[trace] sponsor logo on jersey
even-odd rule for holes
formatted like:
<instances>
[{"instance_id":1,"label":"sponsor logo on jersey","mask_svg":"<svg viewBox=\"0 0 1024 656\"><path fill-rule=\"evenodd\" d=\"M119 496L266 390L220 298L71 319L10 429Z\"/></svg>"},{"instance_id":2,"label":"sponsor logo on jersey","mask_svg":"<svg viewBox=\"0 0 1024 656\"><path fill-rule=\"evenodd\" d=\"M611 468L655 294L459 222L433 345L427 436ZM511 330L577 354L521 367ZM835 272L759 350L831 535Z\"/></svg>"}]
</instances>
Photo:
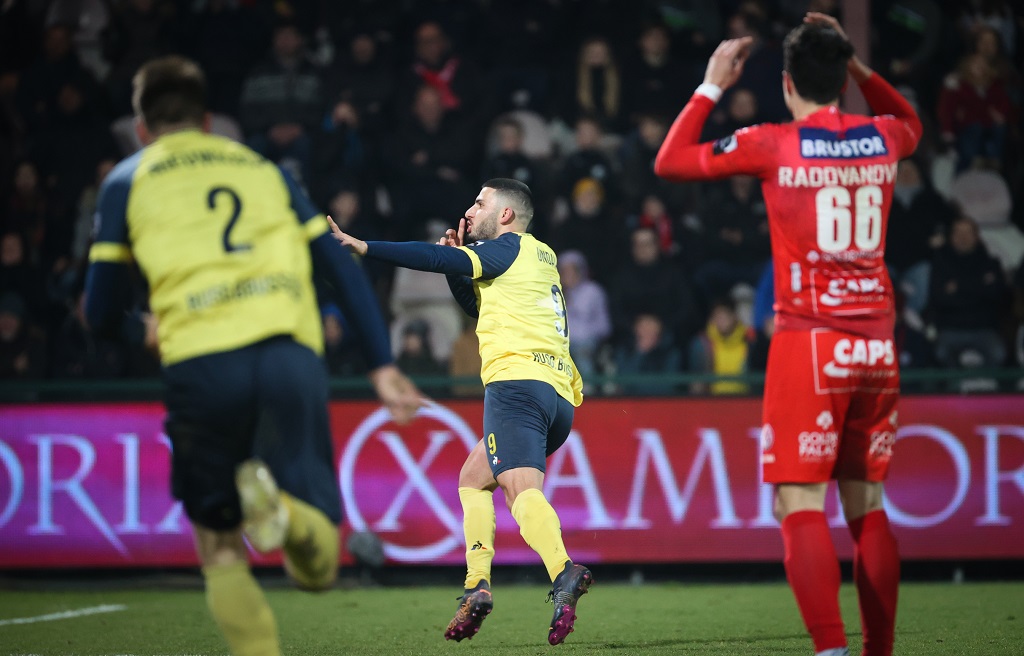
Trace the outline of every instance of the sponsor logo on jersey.
<instances>
[{"instance_id":1,"label":"sponsor logo on jersey","mask_svg":"<svg viewBox=\"0 0 1024 656\"><path fill-rule=\"evenodd\" d=\"M870 339L853 339L845 338L837 341L833 351L833 359L823 366L824 374L834 378L848 378L851 374L851 369L859 369L874 367L880 363L886 366L891 366L895 361L895 348L892 340Z\"/></svg>"},{"instance_id":2,"label":"sponsor logo on jersey","mask_svg":"<svg viewBox=\"0 0 1024 656\"><path fill-rule=\"evenodd\" d=\"M833 425L834 421L832 413L826 410L820 413L816 420L816 425L820 427L823 430L827 430Z\"/></svg>"},{"instance_id":3,"label":"sponsor logo on jersey","mask_svg":"<svg viewBox=\"0 0 1024 656\"><path fill-rule=\"evenodd\" d=\"M736 149L737 143L735 135L729 135L714 142L712 150L713 154L717 155L731 152Z\"/></svg>"},{"instance_id":4,"label":"sponsor logo on jersey","mask_svg":"<svg viewBox=\"0 0 1024 656\"><path fill-rule=\"evenodd\" d=\"M833 278L829 280L826 291L820 295L819 302L826 307L836 307L842 305L851 294L870 295L883 295L886 290L879 277L856 277L854 278Z\"/></svg>"},{"instance_id":5,"label":"sponsor logo on jersey","mask_svg":"<svg viewBox=\"0 0 1024 656\"><path fill-rule=\"evenodd\" d=\"M808 159L852 159L882 156L888 154L887 144L874 125L865 125L839 133L821 128L803 127L799 129L801 156Z\"/></svg>"},{"instance_id":6,"label":"sponsor logo on jersey","mask_svg":"<svg viewBox=\"0 0 1024 656\"><path fill-rule=\"evenodd\" d=\"M799 446L798 455L801 460L809 461L833 459L837 456L838 442L838 431L820 430L822 431L803 431L798 436L798 442Z\"/></svg>"},{"instance_id":7,"label":"sponsor logo on jersey","mask_svg":"<svg viewBox=\"0 0 1024 656\"><path fill-rule=\"evenodd\" d=\"M891 431L877 431L872 433L869 451L869 455L881 459L890 459L893 454L893 448L896 440L895 433Z\"/></svg>"}]
</instances>

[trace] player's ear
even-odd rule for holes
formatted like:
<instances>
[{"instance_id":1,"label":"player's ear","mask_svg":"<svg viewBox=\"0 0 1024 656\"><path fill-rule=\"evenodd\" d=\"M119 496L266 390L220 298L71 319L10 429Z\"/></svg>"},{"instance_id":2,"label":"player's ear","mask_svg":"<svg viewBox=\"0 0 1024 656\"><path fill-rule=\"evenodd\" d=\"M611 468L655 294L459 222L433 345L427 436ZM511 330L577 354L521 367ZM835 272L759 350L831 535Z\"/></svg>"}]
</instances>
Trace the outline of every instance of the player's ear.
<instances>
[{"instance_id":1,"label":"player's ear","mask_svg":"<svg viewBox=\"0 0 1024 656\"><path fill-rule=\"evenodd\" d=\"M154 140L144 121L140 116L135 116L134 123L135 134L139 142L143 146L147 146Z\"/></svg>"}]
</instances>

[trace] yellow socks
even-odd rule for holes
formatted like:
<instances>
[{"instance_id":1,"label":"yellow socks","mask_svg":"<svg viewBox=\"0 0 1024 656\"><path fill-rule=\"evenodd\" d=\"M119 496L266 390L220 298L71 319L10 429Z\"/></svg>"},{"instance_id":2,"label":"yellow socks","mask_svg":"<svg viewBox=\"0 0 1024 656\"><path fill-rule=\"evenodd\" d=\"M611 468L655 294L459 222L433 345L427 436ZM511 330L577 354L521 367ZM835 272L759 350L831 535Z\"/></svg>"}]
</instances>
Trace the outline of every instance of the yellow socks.
<instances>
[{"instance_id":1,"label":"yellow socks","mask_svg":"<svg viewBox=\"0 0 1024 656\"><path fill-rule=\"evenodd\" d=\"M309 590L324 590L331 587L337 575L339 555L339 529L318 509L282 491L281 497L288 510L289 518L287 533L283 547L285 569L301 589Z\"/></svg>"},{"instance_id":2,"label":"yellow socks","mask_svg":"<svg viewBox=\"0 0 1024 656\"><path fill-rule=\"evenodd\" d=\"M557 514L539 489L531 488L520 493L513 504L511 511L513 516L520 528L521 535L530 547L540 555L552 581L563 570L566 563L571 561L567 554L562 540L559 520Z\"/></svg>"},{"instance_id":3,"label":"yellow socks","mask_svg":"<svg viewBox=\"0 0 1024 656\"><path fill-rule=\"evenodd\" d=\"M490 582L492 561L494 556L495 514L493 499L493 492L461 486L458 490L463 512L463 524L466 546L467 574L465 584L465 589L472 589L482 581Z\"/></svg>"},{"instance_id":4,"label":"yellow socks","mask_svg":"<svg viewBox=\"0 0 1024 656\"><path fill-rule=\"evenodd\" d=\"M281 656L275 619L262 591L253 577L247 563L239 562L234 564L204 567L202 571L205 579L207 603L216 623L227 640L232 656Z\"/></svg>"}]
</instances>

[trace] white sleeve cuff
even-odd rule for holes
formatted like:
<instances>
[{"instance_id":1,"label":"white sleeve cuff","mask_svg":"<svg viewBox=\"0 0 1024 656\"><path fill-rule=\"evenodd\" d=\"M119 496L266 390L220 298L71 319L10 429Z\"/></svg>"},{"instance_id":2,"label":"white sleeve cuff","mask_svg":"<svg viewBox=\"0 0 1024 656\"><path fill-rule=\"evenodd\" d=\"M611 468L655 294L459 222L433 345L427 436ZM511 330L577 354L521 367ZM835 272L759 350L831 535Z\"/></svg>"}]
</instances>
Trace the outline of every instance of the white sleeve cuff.
<instances>
[{"instance_id":1,"label":"white sleeve cuff","mask_svg":"<svg viewBox=\"0 0 1024 656\"><path fill-rule=\"evenodd\" d=\"M723 93L722 88L712 83L701 83L696 89L694 93L705 96L715 103L719 101Z\"/></svg>"}]
</instances>

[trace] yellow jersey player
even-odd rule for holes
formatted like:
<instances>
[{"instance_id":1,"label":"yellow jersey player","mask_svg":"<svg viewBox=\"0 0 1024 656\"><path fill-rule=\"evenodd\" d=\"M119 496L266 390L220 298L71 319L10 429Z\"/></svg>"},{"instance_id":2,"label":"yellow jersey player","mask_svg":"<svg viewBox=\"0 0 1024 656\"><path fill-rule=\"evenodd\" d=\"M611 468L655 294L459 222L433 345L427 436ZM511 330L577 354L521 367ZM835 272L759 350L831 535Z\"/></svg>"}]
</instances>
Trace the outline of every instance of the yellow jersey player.
<instances>
[{"instance_id":1,"label":"yellow jersey player","mask_svg":"<svg viewBox=\"0 0 1024 656\"><path fill-rule=\"evenodd\" d=\"M569 326L553 250L526 232L534 212L530 188L514 179L495 179L487 181L459 224L435 245L420 243L363 242L344 233L331 222L336 238L359 253L412 269L447 274L452 293L469 315L477 317L483 380L485 387L483 439L473 448L459 475L459 494L464 513L467 566L465 590L456 615L445 631L446 639L473 638L493 606L489 580L494 551L495 517L492 492L499 486L526 542L540 555L554 585L550 596L556 604L547 639L552 645L561 643L573 629L577 602L594 580L588 569L571 561L562 542L559 518L542 493L546 458L563 444L570 433L574 410L582 402L582 382L569 354ZM465 234L478 241L464 245Z\"/></svg>"},{"instance_id":2,"label":"yellow jersey player","mask_svg":"<svg viewBox=\"0 0 1024 656\"><path fill-rule=\"evenodd\" d=\"M125 320L132 262L137 264L148 284L150 307L157 320L167 411L165 430L172 443L172 491L192 523L205 582L208 605L233 654L240 656L274 656L280 653L274 617L248 566L241 529L260 552L283 548L286 570L301 588L317 590L331 587L337 572L340 508L326 407L327 385L320 320L312 280L314 268L328 279L365 344L377 393L400 422L410 419L419 403L416 389L392 364L386 329L369 284L353 260L335 245L324 217L281 169L241 144L206 133L205 78L196 64L181 57L167 57L144 64L134 79L133 101L138 135L145 148L121 162L103 183L98 203L96 234L87 275L86 317L95 332L116 333ZM252 458L258 451L271 466Z\"/></svg>"}]
</instances>

